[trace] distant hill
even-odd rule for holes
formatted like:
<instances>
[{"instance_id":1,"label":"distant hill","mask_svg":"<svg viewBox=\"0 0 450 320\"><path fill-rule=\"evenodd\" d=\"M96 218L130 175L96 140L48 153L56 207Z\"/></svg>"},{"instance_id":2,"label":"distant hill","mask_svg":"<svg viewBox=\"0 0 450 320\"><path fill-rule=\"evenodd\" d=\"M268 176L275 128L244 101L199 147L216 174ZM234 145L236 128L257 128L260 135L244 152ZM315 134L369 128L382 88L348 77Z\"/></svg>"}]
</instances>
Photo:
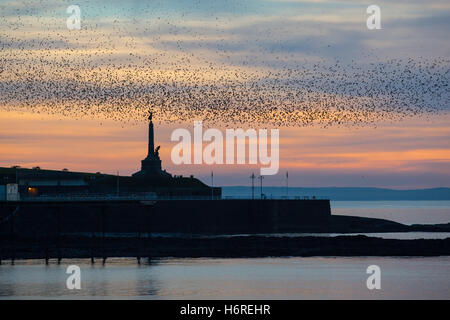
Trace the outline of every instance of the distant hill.
<instances>
[{"instance_id":1,"label":"distant hill","mask_svg":"<svg viewBox=\"0 0 450 320\"><path fill-rule=\"evenodd\" d=\"M308 196L308 197L327 198L331 200L352 201L390 200L450 200L450 188L436 188L408 190L398 190L379 188L354 187L352 188L337 187L317 188L307 188L289 187L289 197L297 196L301 197ZM251 187L243 186L222 187L222 193L223 197L251 197L252 194ZM272 197L282 197L286 196L286 187L263 187L263 192L268 198ZM260 188L255 186L255 197L260 197Z\"/></svg>"}]
</instances>

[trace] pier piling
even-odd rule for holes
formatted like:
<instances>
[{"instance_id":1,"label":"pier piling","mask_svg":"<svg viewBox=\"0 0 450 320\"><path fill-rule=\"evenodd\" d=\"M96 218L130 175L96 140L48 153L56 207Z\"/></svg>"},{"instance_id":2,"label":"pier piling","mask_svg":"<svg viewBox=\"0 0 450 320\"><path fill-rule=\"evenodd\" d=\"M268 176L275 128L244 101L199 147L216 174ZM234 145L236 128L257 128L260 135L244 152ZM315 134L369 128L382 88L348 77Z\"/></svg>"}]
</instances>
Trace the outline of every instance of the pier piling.
<instances>
[{"instance_id":1,"label":"pier piling","mask_svg":"<svg viewBox=\"0 0 450 320\"><path fill-rule=\"evenodd\" d=\"M90 256L91 264L94 264L95 262L95 248L97 244L97 241L95 233L97 231L97 227L95 216L95 210L92 210L91 221L91 237L89 245L90 247Z\"/></svg>"},{"instance_id":2,"label":"pier piling","mask_svg":"<svg viewBox=\"0 0 450 320\"><path fill-rule=\"evenodd\" d=\"M15 215L18 211L19 210L19 206L17 206L11 216L11 246L12 250L11 257L11 264L14 265L16 252L16 248L15 229Z\"/></svg>"},{"instance_id":3,"label":"pier piling","mask_svg":"<svg viewBox=\"0 0 450 320\"><path fill-rule=\"evenodd\" d=\"M141 237L142 223L143 223L142 218L142 211L139 212L139 217L137 220L138 225L137 227L138 231L137 248L137 261L139 265L141 262L141 241L142 241Z\"/></svg>"},{"instance_id":4,"label":"pier piling","mask_svg":"<svg viewBox=\"0 0 450 320\"><path fill-rule=\"evenodd\" d=\"M90 248L90 256L91 264L94 264L95 262L95 257L94 259L95 254L94 251L94 247L96 244L96 239L95 234L93 231L91 235Z\"/></svg>"},{"instance_id":5,"label":"pier piling","mask_svg":"<svg viewBox=\"0 0 450 320\"><path fill-rule=\"evenodd\" d=\"M146 248L148 260L150 261L151 259L151 208L152 207L148 206L146 208L146 223L147 235L147 239L146 244L147 248Z\"/></svg>"},{"instance_id":6,"label":"pier piling","mask_svg":"<svg viewBox=\"0 0 450 320\"><path fill-rule=\"evenodd\" d=\"M60 241L61 243L61 210L59 206L57 208L56 206L57 224L57 263L60 264L62 259L61 254Z\"/></svg>"},{"instance_id":7,"label":"pier piling","mask_svg":"<svg viewBox=\"0 0 450 320\"><path fill-rule=\"evenodd\" d=\"M105 230L105 208L103 205L101 208L101 230L102 234L101 241L101 249L103 262L101 263L105 264L107 256L106 258L106 255L104 246Z\"/></svg>"}]
</instances>

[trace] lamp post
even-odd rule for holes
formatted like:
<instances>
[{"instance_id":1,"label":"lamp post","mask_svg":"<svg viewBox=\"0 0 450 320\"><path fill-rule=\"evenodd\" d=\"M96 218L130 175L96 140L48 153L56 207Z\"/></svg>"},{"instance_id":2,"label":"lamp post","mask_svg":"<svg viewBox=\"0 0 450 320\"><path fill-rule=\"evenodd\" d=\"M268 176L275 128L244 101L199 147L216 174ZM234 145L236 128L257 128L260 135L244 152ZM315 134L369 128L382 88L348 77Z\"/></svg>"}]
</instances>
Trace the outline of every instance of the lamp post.
<instances>
[{"instance_id":1,"label":"lamp post","mask_svg":"<svg viewBox=\"0 0 450 320\"><path fill-rule=\"evenodd\" d=\"M288 199L289 195L289 189L288 180L289 176L288 175L288 171L286 171L286 196Z\"/></svg>"},{"instance_id":2,"label":"lamp post","mask_svg":"<svg viewBox=\"0 0 450 320\"><path fill-rule=\"evenodd\" d=\"M252 200L254 200L254 180L256 177L254 173L252 173L252 175L250 177L252 181Z\"/></svg>"},{"instance_id":3,"label":"lamp post","mask_svg":"<svg viewBox=\"0 0 450 320\"><path fill-rule=\"evenodd\" d=\"M265 177L261 175L260 177L259 175L260 183L260 195L261 199L263 199L262 184L264 178Z\"/></svg>"},{"instance_id":4,"label":"lamp post","mask_svg":"<svg viewBox=\"0 0 450 320\"><path fill-rule=\"evenodd\" d=\"M119 171L117 171L117 196L121 195L120 194L120 178Z\"/></svg>"},{"instance_id":5,"label":"lamp post","mask_svg":"<svg viewBox=\"0 0 450 320\"><path fill-rule=\"evenodd\" d=\"M212 186L211 191L211 200L215 199L214 198L214 179L213 170L211 173Z\"/></svg>"}]
</instances>

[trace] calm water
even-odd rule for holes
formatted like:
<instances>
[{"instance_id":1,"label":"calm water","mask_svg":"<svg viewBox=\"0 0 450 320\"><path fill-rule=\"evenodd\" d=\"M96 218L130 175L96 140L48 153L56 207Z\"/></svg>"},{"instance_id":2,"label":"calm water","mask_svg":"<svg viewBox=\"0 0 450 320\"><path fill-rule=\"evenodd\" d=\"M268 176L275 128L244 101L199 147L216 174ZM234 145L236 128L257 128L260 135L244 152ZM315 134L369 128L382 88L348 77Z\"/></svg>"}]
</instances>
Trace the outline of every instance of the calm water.
<instances>
[{"instance_id":1,"label":"calm water","mask_svg":"<svg viewBox=\"0 0 450 320\"><path fill-rule=\"evenodd\" d=\"M429 224L450 223L450 201L331 201L332 214L378 218L390 220L405 224Z\"/></svg>"},{"instance_id":2,"label":"calm water","mask_svg":"<svg viewBox=\"0 0 450 320\"><path fill-rule=\"evenodd\" d=\"M450 299L450 257L424 258L318 258L219 259L165 259L139 266L134 259L109 259L104 267L99 263L92 266L87 260L65 260L60 266L54 263L46 266L40 261L18 261L15 266L5 265L0 266L0 298L48 298L95 299L115 298L128 299L257 299ZM81 290L68 290L65 286L66 276L66 267L70 264L78 264L81 269ZM366 268L374 263L381 268L381 290L368 290L366 286Z\"/></svg>"},{"instance_id":3,"label":"calm water","mask_svg":"<svg viewBox=\"0 0 450 320\"><path fill-rule=\"evenodd\" d=\"M414 224L435 224L450 223L450 201L331 201L332 214L337 215L343 215L356 216L385 219L409 225ZM364 233L364 235L384 238L389 239L402 239L406 240L411 239L442 239L450 237L450 233L446 232L442 233L422 232L410 232L406 233Z\"/></svg>"}]
</instances>

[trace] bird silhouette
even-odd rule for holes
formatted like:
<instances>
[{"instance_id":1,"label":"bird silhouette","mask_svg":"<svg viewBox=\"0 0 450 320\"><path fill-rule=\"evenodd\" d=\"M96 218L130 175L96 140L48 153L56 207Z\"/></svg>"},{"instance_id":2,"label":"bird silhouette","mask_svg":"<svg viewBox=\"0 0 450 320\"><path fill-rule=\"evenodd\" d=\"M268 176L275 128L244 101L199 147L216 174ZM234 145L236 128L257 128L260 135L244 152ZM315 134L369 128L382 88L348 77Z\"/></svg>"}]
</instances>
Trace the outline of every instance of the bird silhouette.
<instances>
[{"instance_id":1,"label":"bird silhouette","mask_svg":"<svg viewBox=\"0 0 450 320\"><path fill-rule=\"evenodd\" d=\"M0 109L24 111L74 117L107 118L126 123L146 121L149 105L159 122L183 122L201 119L207 124L278 126L358 126L375 125L381 121L399 121L408 117L429 116L449 108L449 58L435 57L382 58L370 51L360 60L345 61L337 55L333 58L320 54L331 52L334 46L323 42L323 52L316 52L313 59L300 59L284 48L290 44L275 38L280 30L264 29L264 37L243 39L241 30L233 27L233 19L214 15L214 0L207 9L209 31L190 24L199 1L187 5L173 17L165 10L162 1L143 2L137 7L124 6L104 17L99 13L83 20L81 30L67 30L61 20L61 10L67 3L56 7L44 1L30 1L27 5L10 8L5 5L0 6L2 19L0 37ZM108 11L108 6L82 2L83 12L98 12L100 7ZM237 14L246 6L232 1L230 12ZM269 37L276 45L266 47L263 41ZM235 47L240 47L245 54L236 53Z\"/></svg>"}]
</instances>

